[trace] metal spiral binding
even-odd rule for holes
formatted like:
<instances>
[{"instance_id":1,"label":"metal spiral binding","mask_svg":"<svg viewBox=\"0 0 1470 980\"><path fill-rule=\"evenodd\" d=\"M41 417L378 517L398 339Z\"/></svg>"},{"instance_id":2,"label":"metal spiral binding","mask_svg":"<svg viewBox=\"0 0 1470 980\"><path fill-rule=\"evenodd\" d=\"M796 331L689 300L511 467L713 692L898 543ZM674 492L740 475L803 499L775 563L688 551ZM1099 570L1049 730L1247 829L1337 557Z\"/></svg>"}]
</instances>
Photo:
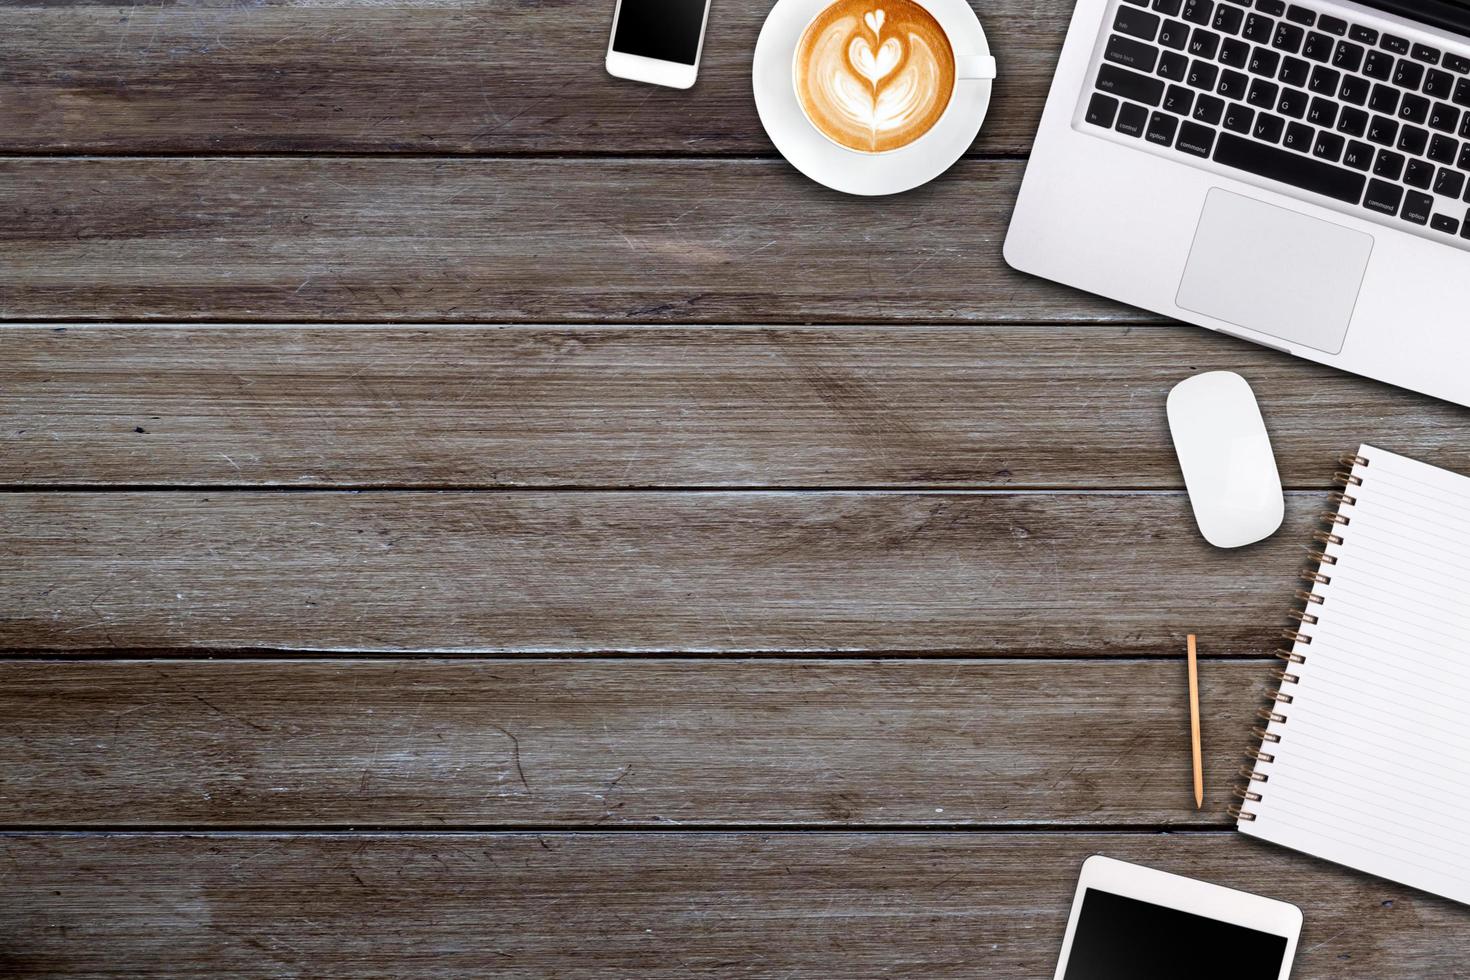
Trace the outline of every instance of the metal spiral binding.
<instances>
[{"instance_id":1,"label":"metal spiral binding","mask_svg":"<svg viewBox=\"0 0 1470 980\"><path fill-rule=\"evenodd\" d=\"M1302 572L1300 578L1313 586L1331 584L1331 577L1322 570L1337 563L1337 558L1326 553L1326 546L1342 546L1344 538L1340 531L1351 525L1351 517L1329 510L1320 515L1324 528L1313 533L1312 540L1323 548L1307 550L1317 567ZM1285 724L1289 716L1276 708L1291 705L1295 696L1284 688L1301 682L1299 675L1284 668L1272 668L1272 676L1282 685L1265 692L1268 704L1257 709L1256 717L1268 723ZM1257 815L1243 808L1245 804L1261 801L1262 795L1251 785L1268 783L1269 775L1242 764L1237 772L1246 781L1233 788L1232 793L1242 802L1227 806L1227 812L1237 820L1254 821ZM1346 454L1339 459L1339 464L1349 469L1335 473L1335 480L1343 489L1333 491L1328 497L1338 508L1357 505L1357 497L1345 492L1348 487L1362 487L1363 479L1352 472L1353 467L1368 468L1370 460L1356 454ZM1319 613L1306 611L1312 606L1322 606L1326 600L1314 590L1296 589L1295 595L1303 607L1289 611L1288 616L1301 626L1313 626L1319 622ZM1275 762L1275 755L1263 750L1267 744L1280 744L1282 737L1262 726L1253 726L1252 732L1260 745L1247 748L1246 757L1258 763L1269 764ZM1307 657L1295 651L1295 644L1310 646L1313 637L1296 629L1288 628L1280 631L1282 637L1292 642L1294 646L1276 651L1275 656L1289 664L1306 664Z\"/></svg>"}]
</instances>

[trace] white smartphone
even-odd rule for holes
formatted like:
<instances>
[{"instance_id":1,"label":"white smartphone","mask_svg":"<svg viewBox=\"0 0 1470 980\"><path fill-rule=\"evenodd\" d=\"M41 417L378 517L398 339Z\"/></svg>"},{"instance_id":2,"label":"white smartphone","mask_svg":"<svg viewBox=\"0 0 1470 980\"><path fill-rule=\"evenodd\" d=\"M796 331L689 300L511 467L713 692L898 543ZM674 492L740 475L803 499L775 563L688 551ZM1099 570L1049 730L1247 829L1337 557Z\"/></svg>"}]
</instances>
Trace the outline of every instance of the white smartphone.
<instances>
[{"instance_id":1,"label":"white smartphone","mask_svg":"<svg viewBox=\"0 0 1470 980\"><path fill-rule=\"evenodd\" d=\"M1067 927L1055 980L1178 980L1288 980L1303 917L1294 905L1096 855L1085 860Z\"/></svg>"},{"instance_id":2,"label":"white smartphone","mask_svg":"<svg viewBox=\"0 0 1470 980\"><path fill-rule=\"evenodd\" d=\"M605 64L608 72L618 77L686 90L694 84L702 48L708 13L708 0L618 0Z\"/></svg>"}]
</instances>

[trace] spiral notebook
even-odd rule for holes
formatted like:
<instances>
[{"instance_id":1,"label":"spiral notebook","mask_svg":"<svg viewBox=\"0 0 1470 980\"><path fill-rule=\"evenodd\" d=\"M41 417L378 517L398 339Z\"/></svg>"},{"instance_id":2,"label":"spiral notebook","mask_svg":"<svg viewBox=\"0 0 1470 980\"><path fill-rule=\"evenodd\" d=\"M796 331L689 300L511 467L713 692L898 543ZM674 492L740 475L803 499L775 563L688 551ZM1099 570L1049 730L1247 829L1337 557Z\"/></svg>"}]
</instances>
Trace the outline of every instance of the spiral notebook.
<instances>
[{"instance_id":1,"label":"spiral notebook","mask_svg":"<svg viewBox=\"0 0 1470 980\"><path fill-rule=\"evenodd\" d=\"M1242 768L1241 803L1230 809L1243 833L1470 904L1470 479L1364 444L1336 477L1342 489L1331 496L1337 509L1323 515L1324 527L1316 533L1315 567L1303 574L1310 587L1296 593L1302 606L1291 614L1297 625L1285 632L1291 648L1277 653L1287 663L1272 673L1281 684L1269 694L1250 754L1255 765Z\"/></svg>"}]
</instances>

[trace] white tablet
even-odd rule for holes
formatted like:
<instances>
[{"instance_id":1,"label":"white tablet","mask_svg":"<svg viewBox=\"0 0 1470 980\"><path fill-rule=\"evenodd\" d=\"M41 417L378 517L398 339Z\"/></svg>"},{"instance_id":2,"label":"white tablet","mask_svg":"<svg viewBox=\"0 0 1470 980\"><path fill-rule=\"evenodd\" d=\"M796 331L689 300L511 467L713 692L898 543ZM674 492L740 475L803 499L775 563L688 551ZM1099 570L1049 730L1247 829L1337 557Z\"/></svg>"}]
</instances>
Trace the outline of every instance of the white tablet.
<instances>
[{"instance_id":1,"label":"white tablet","mask_svg":"<svg viewBox=\"0 0 1470 980\"><path fill-rule=\"evenodd\" d=\"M1067 928L1055 980L1207 980L1288 980L1302 922L1301 911L1293 905L1095 855L1084 863Z\"/></svg>"}]
</instances>

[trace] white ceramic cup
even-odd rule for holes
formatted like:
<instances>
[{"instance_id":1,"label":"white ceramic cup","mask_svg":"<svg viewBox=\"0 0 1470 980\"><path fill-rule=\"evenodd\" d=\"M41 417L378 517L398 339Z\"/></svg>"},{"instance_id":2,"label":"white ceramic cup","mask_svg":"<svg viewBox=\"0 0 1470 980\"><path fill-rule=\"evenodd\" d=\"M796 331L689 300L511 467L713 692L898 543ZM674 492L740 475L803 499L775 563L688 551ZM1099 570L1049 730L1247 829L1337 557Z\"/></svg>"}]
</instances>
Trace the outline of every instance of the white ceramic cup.
<instances>
[{"instance_id":1,"label":"white ceramic cup","mask_svg":"<svg viewBox=\"0 0 1470 980\"><path fill-rule=\"evenodd\" d=\"M831 136L809 116L800 88L799 63L802 52L802 45L799 40L793 54L791 68L791 81L794 95L803 117L814 130L835 146L859 156L877 156L906 149L932 131L944 124L956 99L955 95L961 82L991 81L996 77L996 66L994 57L988 54L966 53L957 50L950 32L945 26L943 15L921 0L911 0L929 13L944 35L955 61L955 80L944 108L940 115L928 129L907 143L887 150L871 151L858 150L841 143ZM816 12L806 23L799 37L804 37L810 26L828 10L830 4Z\"/></svg>"}]
</instances>

